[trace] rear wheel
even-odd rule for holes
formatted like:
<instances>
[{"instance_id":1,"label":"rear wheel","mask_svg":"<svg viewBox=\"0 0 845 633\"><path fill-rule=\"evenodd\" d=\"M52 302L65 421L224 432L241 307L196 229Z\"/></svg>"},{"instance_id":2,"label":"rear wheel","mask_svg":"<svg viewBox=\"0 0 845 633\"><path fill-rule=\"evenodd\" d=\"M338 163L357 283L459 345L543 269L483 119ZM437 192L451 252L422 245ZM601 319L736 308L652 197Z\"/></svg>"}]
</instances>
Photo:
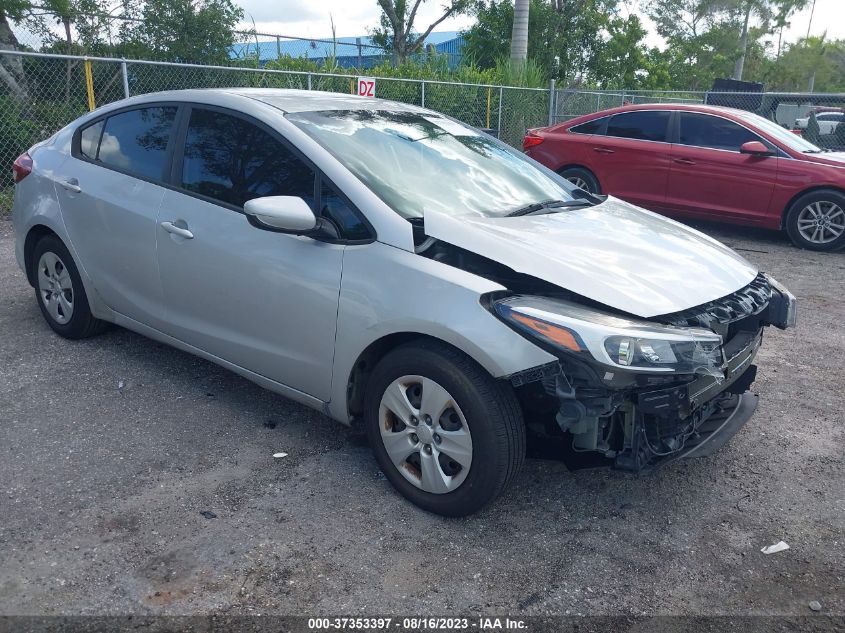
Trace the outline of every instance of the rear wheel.
<instances>
[{"instance_id":1,"label":"rear wheel","mask_svg":"<svg viewBox=\"0 0 845 633\"><path fill-rule=\"evenodd\" d=\"M464 516L475 512L500 495L523 463L525 452L525 428L520 409L510 385L495 380L472 360L457 350L435 342L420 341L400 347L385 356L376 367L367 385L365 420L369 439L376 458L387 479L406 498L423 509L446 516Z\"/></svg>"},{"instance_id":2,"label":"rear wheel","mask_svg":"<svg viewBox=\"0 0 845 633\"><path fill-rule=\"evenodd\" d=\"M795 245L806 249L818 251L835 251L845 246L845 195L835 190L820 190L806 194L795 201L788 211L785 224L787 233Z\"/></svg>"},{"instance_id":3,"label":"rear wheel","mask_svg":"<svg viewBox=\"0 0 845 633\"><path fill-rule=\"evenodd\" d=\"M597 179L592 172L583 168L574 167L561 170L560 175L579 188L590 193L597 194L601 194L601 188Z\"/></svg>"},{"instance_id":4,"label":"rear wheel","mask_svg":"<svg viewBox=\"0 0 845 633\"><path fill-rule=\"evenodd\" d=\"M76 266L68 250L58 237L51 234L40 239L35 246L31 262L35 284L36 299L42 314L50 327L61 336L71 339L79 339L89 337L101 332L108 324L92 316L84 288Z\"/></svg>"}]
</instances>

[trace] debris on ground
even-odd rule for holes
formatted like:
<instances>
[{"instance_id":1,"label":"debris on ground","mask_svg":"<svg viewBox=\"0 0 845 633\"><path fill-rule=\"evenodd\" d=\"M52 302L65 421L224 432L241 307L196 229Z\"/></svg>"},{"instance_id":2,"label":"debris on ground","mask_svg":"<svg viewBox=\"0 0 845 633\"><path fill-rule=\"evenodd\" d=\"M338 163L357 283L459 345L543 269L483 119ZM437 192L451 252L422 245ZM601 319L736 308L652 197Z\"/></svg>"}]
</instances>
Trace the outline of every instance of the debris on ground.
<instances>
[{"instance_id":1,"label":"debris on ground","mask_svg":"<svg viewBox=\"0 0 845 633\"><path fill-rule=\"evenodd\" d=\"M811 610L816 612L821 611L822 607L820 603L819 602L814 600L814 601L809 602L808 606Z\"/></svg>"},{"instance_id":2,"label":"debris on ground","mask_svg":"<svg viewBox=\"0 0 845 633\"><path fill-rule=\"evenodd\" d=\"M272 429L276 428L277 424L277 422L271 419L267 419L263 424L264 428Z\"/></svg>"},{"instance_id":3,"label":"debris on ground","mask_svg":"<svg viewBox=\"0 0 845 633\"><path fill-rule=\"evenodd\" d=\"M781 552L789 549L789 545L784 541L780 541L777 543L769 546L763 547L760 551L765 554L771 554Z\"/></svg>"},{"instance_id":4,"label":"debris on ground","mask_svg":"<svg viewBox=\"0 0 845 633\"><path fill-rule=\"evenodd\" d=\"M283 458L288 456L288 453L282 452L277 452L279 453L274 453L273 456L275 458Z\"/></svg>"},{"instance_id":5,"label":"debris on ground","mask_svg":"<svg viewBox=\"0 0 845 633\"><path fill-rule=\"evenodd\" d=\"M217 516L214 512L207 510L203 511L199 513L204 517L208 519L212 519L217 518Z\"/></svg>"}]
</instances>

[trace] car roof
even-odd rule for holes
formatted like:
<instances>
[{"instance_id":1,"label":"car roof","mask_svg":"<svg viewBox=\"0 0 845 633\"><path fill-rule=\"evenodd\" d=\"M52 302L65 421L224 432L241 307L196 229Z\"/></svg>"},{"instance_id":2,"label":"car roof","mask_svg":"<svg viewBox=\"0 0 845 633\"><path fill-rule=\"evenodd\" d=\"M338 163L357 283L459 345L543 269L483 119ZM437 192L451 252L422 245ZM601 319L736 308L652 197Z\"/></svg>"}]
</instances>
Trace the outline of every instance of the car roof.
<instances>
[{"instance_id":1,"label":"car roof","mask_svg":"<svg viewBox=\"0 0 845 633\"><path fill-rule=\"evenodd\" d=\"M686 112L700 112L712 114L726 114L729 116L738 117L749 114L748 110L742 110L738 108L729 108L722 106L715 106L702 103L637 103L607 109L580 116L566 121L566 124L576 124L622 112L635 112L638 110L674 110Z\"/></svg>"},{"instance_id":2,"label":"car roof","mask_svg":"<svg viewBox=\"0 0 845 633\"><path fill-rule=\"evenodd\" d=\"M196 102L214 105L222 105L231 102L231 97L241 97L269 105L286 113L334 110L371 110L412 111L425 112L422 108L413 105L376 98L361 97L353 94L295 89L251 88L208 88L166 91L144 94L119 103L126 105L129 101L147 102L154 101L177 101Z\"/></svg>"}]
</instances>

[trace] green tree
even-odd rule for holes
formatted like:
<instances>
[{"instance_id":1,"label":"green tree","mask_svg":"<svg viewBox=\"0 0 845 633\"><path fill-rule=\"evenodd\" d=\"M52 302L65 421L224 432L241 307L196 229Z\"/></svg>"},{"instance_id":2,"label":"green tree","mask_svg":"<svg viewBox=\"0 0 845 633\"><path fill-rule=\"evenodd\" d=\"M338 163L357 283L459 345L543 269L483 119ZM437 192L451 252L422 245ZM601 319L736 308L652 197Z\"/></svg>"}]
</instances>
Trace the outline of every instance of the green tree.
<instances>
[{"instance_id":1,"label":"green tree","mask_svg":"<svg viewBox=\"0 0 845 633\"><path fill-rule=\"evenodd\" d=\"M228 62L229 48L234 40L234 29L243 16L243 10L230 0L146 0L140 12L140 20L126 32L126 49L137 57L194 63L215 64Z\"/></svg>"},{"instance_id":2,"label":"green tree","mask_svg":"<svg viewBox=\"0 0 845 633\"><path fill-rule=\"evenodd\" d=\"M0 50L20 50L20 45L11 27L11 23L18 22L26 18L32 10L32 6L30 0L0 0ZM0 82L15 98L22 99L27 98L28 92L21 57L2 55L0 59Z\"/></svg>"},{"instance_id":3,"label":"green tree","mask_svg":"<svg viewBox=\"0 0 845 633\"><path fill-rule=\"evenodd\" d=\"M579 84L617 85L629 81L638 81L644 69L638 68L645 60L647 51L641 42L645 35L642 25L634 15L623 19L618 8L618 0L531 0L529 10L527 56L549 75L568 85ZM499 60L509 56L514 16L514 4L508 0L478 0L474 8L477 21L464 35L466 41L465 54L482 68L495 67Z\"/></svg>"},{"instance_id":4,"label":"green tree","mask_svg":"<svg viewBox=\"0 0 845 633\"><path fill-rule=\"evenodd\" d=\"M412 0L412 5L406 0L377 0L382 11L379 27L371 30L370 34L377 45L393 54L395 63L400 64L405 62L410 55L420 52L427 37L438 25L448 18L465 11L470 4L470 0L449 0L442 6L440 16L430 24L420 34L416 31L415 24L419 7L425 0Z\"/></svg>"},{"instance_id":5,"label":"green tree","mask_svg":"<svg viewBox=\"0 0 845 633\"><path fill-rule=\"evenodd\" d=\"M803 92L808 90L811 77L813 78L814 92L845 92L845 40L828 40L823 36L803 39L795 43L784 46L782 54L777 58L767 60L763 74L768 90L794 92Z\"/></svg>"}]
</instances>

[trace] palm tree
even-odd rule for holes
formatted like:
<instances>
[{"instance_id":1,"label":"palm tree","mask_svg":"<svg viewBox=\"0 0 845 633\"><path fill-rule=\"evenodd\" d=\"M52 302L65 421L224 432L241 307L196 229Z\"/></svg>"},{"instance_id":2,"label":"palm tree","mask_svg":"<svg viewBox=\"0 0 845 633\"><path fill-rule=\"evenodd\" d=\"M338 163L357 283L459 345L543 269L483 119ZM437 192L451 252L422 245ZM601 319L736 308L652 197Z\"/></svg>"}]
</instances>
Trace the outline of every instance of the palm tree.
<instances>
[{"instance_id":1,"label":"palm tree","mask_svg":"<svg viewBox=\"0 0 845 633\"><path fill-rule=\"evenodd\" d=\"M514 65L523 65L527 57L528 33L529 5L529 0L515 0L514 17L512 30L511 57Z\"/></svg>"}]
</instances>

